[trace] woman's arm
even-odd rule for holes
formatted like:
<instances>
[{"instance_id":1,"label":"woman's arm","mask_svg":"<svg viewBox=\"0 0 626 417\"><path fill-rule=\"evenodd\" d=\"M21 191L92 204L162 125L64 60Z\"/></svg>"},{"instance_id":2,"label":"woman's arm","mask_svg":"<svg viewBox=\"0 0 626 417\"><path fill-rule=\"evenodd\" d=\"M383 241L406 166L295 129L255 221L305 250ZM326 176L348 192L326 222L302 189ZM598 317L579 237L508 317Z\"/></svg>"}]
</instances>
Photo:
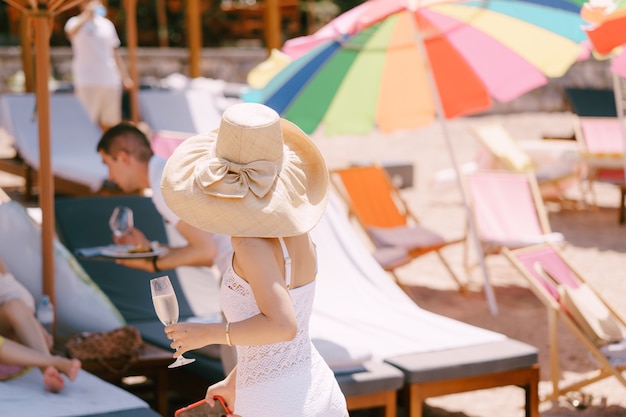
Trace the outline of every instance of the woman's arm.
<instances>
[{"instance_id":1,"label":"woman's arm","mask_svg":"<svg viewBox=\"0 0 626 417\"><path fill-rule=\"evenodd\" d=\"M209 344L256 345L269 344L292 340L297 333L297 321L290 295L286 286L282 271L282 264L279 268L272 239L250 238L232 238L236 272L247 280L253 291L260 313L243 321L233 322L228 325L228 338L226 334L227 327L225 323L210 324L192 323L182 323L166 326L165 331L169 339L172 340L171 347L178 350L174 356L178 356L187 351L200 348Z\"/></svg>"}]
</instances>

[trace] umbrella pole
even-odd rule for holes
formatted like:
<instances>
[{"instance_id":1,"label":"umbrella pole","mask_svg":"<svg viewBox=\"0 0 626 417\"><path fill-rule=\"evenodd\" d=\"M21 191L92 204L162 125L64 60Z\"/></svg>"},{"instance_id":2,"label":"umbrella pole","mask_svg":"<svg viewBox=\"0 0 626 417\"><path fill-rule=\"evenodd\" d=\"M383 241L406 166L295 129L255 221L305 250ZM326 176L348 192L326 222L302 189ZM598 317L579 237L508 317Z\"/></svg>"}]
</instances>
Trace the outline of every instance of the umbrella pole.
<instances>
[{"instance_id":1,"label":"umbrella pole","mask_svg":"<svg viewBox=\"0 0 626 417\"><path fill-rule=\"evenodd\" d=\"M187 28L189 51L189 78L196 78L201 76L200 59L202 43L201 39L202 35L200 5L199 0L187 0Z\"/></svg>"},{"instance_id":2,"label":"umbrella pole","mask_svg":"<svg viewBox=\"0 0 626 417\"><path fill-rule=\"evenodd\" d=\"M429 85L435 106L436 116L440 123L444 137L447 149L455 171L457 184L461 192L467 220L470 238L475 246L484 281L484 291L488 304L490 312L494 316L498 315L498 308L493 289L489 280L482 247L475 226L473 217L469 205L466 191L461 178L461 173L451 141L441 100L436 84L424 42L415 19L410 19L413 24L415 38L415 42L419 52L422 57L427 68L427 73ZM417 7L416 2L409 2L408 10L412 11L414 17Z\"/></svg>"},{"instance_id":3,"label":"umbrella pole","mask_svg":"<svg viewBox=\"0 0 626 417\"><path fill-rule=\"evenodd\" d=\"M137 4L137 0L126 0L124 3L126 14L126 37L128 60L129 75L133 84L129 91L130 99L130 111L131 121L134 123L138 123L140 118L139 113L138 95L139 83L137 56L137 48L138 44L137 37L137 17L136 12Z\"/></svg>"},{"instance_id":4,"label":"umbrella pole","mask_svg":"<svg viewBox=\"0 0 626 417\"><path fill-rule=\"evenodd\" d=\"M282 32L281 17L280 6L278 0L265 0L264 17L266 48L269 53L273 49L280 49Z\"/></svg>"},{"instance_id":5,"label":"umbrella pole","mask_svg":"<svg viewBox=\"0 0 626 417\"><path fill-rule=\"evenodd\" d=\"M167 21L167 14L165 2L164 0L156 0L157 22L157 31L158 41L159 47L163 48L168 47L168 39L169 37Z\"/></svg>"},{"instance_id":6,"label":"umbrella pole","mask_svg":"<svg viewBox=\"0 0 626 417\"><path fill-rule=\"evenodd\" d=\"M54 236L54 184L51 163L50 114L48 80L50 67L49 62L50 17L46 10L45 5L39 4L43 9L33 12L35 33L36 93L38 120L39 150L40 167L38 176L39 192L39 204L42 211L42 231L41 235L42 247L42 261L43 293L48 295L54 306L56 306L55 299L54 272L53 242Z\"/></svg>"},{"instance_id":7,"label":"umbrella pole","mask_svg":"<svg viewBox=\"0 0 626 417\"><path fill-rule=\"evenodd\" d=\"M491 314L494 316L498 316L498 309L493 290L489 278L485 262L484 254L482 248L476 229L473 216L470 209L467 196L467 192L461 179L461 174L451 142L450 137L445 118L441 112L438 117L441 122L441 125L449 155L451 159L455 171L457 184L461 192L462 197L467 219L469 232L472 242L475 246L484 281L484 291Z\"/></svg>"}]
</instances>

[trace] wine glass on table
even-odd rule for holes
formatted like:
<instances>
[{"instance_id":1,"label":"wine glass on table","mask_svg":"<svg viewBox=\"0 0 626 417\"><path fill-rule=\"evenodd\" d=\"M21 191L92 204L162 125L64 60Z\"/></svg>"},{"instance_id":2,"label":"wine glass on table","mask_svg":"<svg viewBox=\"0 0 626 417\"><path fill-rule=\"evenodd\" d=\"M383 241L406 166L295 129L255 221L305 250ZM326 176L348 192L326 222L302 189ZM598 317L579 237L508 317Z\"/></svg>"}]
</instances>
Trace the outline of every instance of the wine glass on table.
<instances>
[{"instance_id":1,"label":"wine glass on table","mask_svg":"<svg viewBox=\"0 0 626 417\"><path fill-rule=\"evenodd\" d=\"M124 206L116 206L113 211L109 220L109 225L111 229L115 236L120 237L125 234L129 233L133 226L133 212L131 208Z\"/></svg>"},{"instance_id":2,"label":"wine glass on table","mask_svg":"<svg viewBox=\"0 0 626 417\"><path fill-rule=\"evenodd\" d=\"M150 280L150 285L153 303L157 315L159 319L164 325L168 325L177 323L179 316L179 307L174 289L168 276L163 276ZM172 368L177 367L194 362L196 360L192 358L186 358L182 355L177 358L175 362L169 365L168 368Z\"/></svg>"}]
</instances>

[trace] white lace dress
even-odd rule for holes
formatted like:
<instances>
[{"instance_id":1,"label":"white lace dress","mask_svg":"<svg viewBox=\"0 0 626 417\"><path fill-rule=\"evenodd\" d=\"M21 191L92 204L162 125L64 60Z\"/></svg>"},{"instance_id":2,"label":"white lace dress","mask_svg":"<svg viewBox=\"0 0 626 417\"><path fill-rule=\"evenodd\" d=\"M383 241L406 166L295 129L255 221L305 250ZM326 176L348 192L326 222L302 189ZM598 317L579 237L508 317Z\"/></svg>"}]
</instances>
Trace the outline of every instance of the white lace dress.
<instances>
[{"instance_id":1,"label":"white lace dress","mask_svg":"<svg viewBox=\"0 0 626 417\"><path fill-rule=\"evenodd\" d=\"M236 395L234 413L243 417L343 417L347 415L345 399L331 370L313 345L309 335L309 323L315 290L315 281L289 291L296 311L298 327L297 334L292 341L260 346L237 346L237 364ZM235 273L231 264L223 276L220 297L223 310L228 321L233 322L241 321L259 313L250 285ZM290 277L289 263L286 262L286 277ZM282 249L287 260L288 254L284 245Z\"/></svg>"}]
</instances>

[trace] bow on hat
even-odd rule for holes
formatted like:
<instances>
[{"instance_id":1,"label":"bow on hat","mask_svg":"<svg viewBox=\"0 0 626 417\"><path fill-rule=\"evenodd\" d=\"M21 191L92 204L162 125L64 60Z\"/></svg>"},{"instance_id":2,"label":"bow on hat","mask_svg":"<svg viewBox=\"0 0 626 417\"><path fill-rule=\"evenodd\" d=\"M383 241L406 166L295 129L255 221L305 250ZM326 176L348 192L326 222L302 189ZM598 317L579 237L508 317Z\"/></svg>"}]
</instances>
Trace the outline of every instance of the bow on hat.
<instances>
[{"instance_id":1,"label":"bow on hat","mask_svg":"<svg viewBox=\"0 0 626 417\"><path fill-rule=\"evenodd\" d=\"M278 170L276 163L265 160L252 161L246 164L240 164L218 157L200 159L194 168L196 184L203 189L206 194L224 198L244 198L249 190L259 198L263 198L271 189L275 181Z\"/></svg>"}]
</instances>

